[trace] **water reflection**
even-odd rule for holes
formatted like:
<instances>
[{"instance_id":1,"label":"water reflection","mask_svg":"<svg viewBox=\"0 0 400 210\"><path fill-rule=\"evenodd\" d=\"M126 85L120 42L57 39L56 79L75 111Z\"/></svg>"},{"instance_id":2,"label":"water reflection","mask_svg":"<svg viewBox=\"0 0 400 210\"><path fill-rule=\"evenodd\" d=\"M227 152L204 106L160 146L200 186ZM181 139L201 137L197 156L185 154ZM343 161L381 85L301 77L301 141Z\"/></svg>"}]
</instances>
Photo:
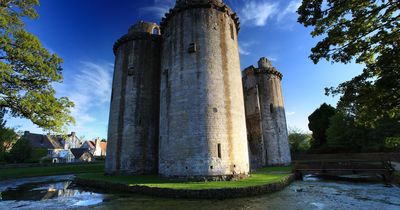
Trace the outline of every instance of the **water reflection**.
<instances>
[{"instance_id":1,"label":"water reflection","mask_svg":"<svg viewBox=\"0 0 400 210\"><path fill-rule=\"evenodd\" d=\"M0 182L0 210L4 207L35 209L43 208L47 209L75 207L95 205L103 202L103 195L82 190L72 185L73 176L53 176L55 177L34 178L16 180L12 180L4 182Z\"/></svg>"},{"instance_id":2,"label":"water reflection","mask_svg":"<svg viewBox=\"0 0 400 210\"><path fill-rule=\"evenodd\" d=\"M21 209L85 209L89 208L94 209L152 209L156 210L173 209L186 209L184 210L197 209L217 210L226 209L232 210L253 209L335 209L377 209L381 210L388 209L400 209L400 188L397 186L386 186L382 184L339 182L341 181L325 181L313 176L306 176L303 181L299 181L294 183L282 191L275 193L259 196L246 198L223 200L207 200L173 199L159 198L129 194L125 195L115 194L111 195L91 192L80 189L72 184L73 176L58 176L56 177L48 177L14 180L4 182L0 182L0 193L2 190L0 201L0 209L16 208Z\"/></svg>"}]
</instances>

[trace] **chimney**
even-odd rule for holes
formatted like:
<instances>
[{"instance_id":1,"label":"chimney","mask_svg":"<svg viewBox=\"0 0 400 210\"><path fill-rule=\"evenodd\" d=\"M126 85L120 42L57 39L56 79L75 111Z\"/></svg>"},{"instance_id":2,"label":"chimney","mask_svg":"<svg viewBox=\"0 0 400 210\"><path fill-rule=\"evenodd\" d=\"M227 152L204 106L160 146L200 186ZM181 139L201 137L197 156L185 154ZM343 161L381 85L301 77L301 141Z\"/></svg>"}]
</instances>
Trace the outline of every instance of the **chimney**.
<instances>
[{"instance_id":1,"label":"chimney","mask_svg":"<svg viewBox=\"0 0 400 210\"><path fill-rule=\"evenodd\" d=\"M24 136L27 136L31 133L29 131L24 131Z\"/></svg>"},{"instance_id":2,"label":"chimney","mask_svg":"<svg viewBox=\"0 0 400 210\"><path fill-rule=\"evenodd\" d=\"M74 137L76 136L76 132L71 132L71 136Z\"/></svg>"}]
</instances>

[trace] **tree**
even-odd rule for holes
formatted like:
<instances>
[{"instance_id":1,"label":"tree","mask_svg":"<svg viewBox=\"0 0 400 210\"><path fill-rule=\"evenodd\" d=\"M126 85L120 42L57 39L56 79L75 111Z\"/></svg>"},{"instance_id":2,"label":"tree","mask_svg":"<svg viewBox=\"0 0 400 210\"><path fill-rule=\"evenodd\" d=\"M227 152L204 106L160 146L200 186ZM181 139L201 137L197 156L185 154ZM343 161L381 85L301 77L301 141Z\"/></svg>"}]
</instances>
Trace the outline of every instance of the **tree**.
<instances>
[{"instance_id":1,"label":"tree","mask_svg":"<svg viewBox=\"0 0 400 210\"><path fill-rule=\"evenodd\" d=\"M288 137L290 146L291 153L293 154L305 152L309 149L311 145L310 144L312 138L311 135L303 132L299 129L294 128L290 128Z\"/></svg>"},{"instance_id":2,"label":"tree","mask_svg":"<svg viewBox=\"0 0 400 210\"><path fill-rule=\"evenodd\" d=\"M31 145L29 141L23 138L21 138L14 144L10 152L10 156L9 154L10 160L11 162L22 163L26 161L31 157L32 149Z\"/></svg>"},{"instance_id":3,"label":"tree","mask_svg":"<svg viewBox=\"0 0 400 210\"><path fill-rule=\"evenodd\" d=\"M312 50L310 57L316 64L322 59L334 62L348 63L353 61L366 65L362 74L334 88L326 88L326 94L342 95L337 108L354 116L355 123L371 127L377 126L380 119L389 118L400 120L400 5L398 0L304 0L298 10L299 17L298 21L306 27L313 27L312 37L325 36Z\"/></svg>"},{"instance_id":4,"label":"tree","mask_svg":"<svg viewBox=\"0 0 400 210\"><path fill-rule=\"evenodd\" d=\"M39 4L38 0L0 0L0 84L0 108L5 108L9 110L11 115L15 117L23 117L29 119L35 124L45 129L60 132L64 126L74 123L74 119L70 116L70 109L74 104L65 97L57 98L56 93L52 86L53 83L60 83L63 81L61 64L63 60L55 54L51 54L44 48L36 37L25 30L24 24L22 20L25 18L34 19L38 17L35 7Z\"/></svg>"},{"instance_id":5,"label":"tree","mask_svg":"<svg viewBox=\"0 0 400 210\"><path fill-rule=\"evenodd\" d=\"M312 146L313 149L317 149L326 144L326 131L328 128L330 124L330 118L335 115L336 110L335 109L335 108L331 106L324 103L317 109L308 117L309 121L308 128L313 132L312 137L313 137Z\"/></svg>"}]
</instances>

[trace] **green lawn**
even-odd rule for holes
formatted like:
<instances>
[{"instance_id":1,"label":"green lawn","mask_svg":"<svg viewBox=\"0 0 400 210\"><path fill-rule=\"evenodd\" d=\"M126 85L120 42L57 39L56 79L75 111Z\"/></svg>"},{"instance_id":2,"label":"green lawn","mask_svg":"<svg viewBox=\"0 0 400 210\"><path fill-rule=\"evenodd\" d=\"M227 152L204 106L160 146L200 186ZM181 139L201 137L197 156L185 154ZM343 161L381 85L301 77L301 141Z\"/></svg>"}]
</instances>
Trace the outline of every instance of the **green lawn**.
<instances>
[{"instance_id":1,"label":"green lawn","mask_svg":"<svg viewBox=\"0 0 400 210\"><path fill-rule=\"evenodd\" d=\"M56 166L58 165L43 167L36 167L22 168L18 168L0 169L0 180L15 178L31 177L42 176L61 175L66 174L92 173L102 173L104 169L104 163L96 163L92 164L69 165L62 165Z\"/></svg>"},{"instance_id":2,"label":"green lawn","mask_svg":"<svg viewBox=\"0 0 400 210\"><path fill-rule=\"evenodd\" d=\"M126 184L130 186L138 185L143 186L164 188L183 189L191 189L189 190L203 189L233 188L247 187L252 186L262 185L279 181L283 178L288 177L291 172L291 167L269 167L261 169L254 173L248 178L236 181L229 181L207 182L180 182L172 181L160 178L156 175L152 176L106 176L101 173L92 173L82 174L78 175L79 178L86 179L102 181L106 182L115 183Z\"/></svg>"}]
</instances>

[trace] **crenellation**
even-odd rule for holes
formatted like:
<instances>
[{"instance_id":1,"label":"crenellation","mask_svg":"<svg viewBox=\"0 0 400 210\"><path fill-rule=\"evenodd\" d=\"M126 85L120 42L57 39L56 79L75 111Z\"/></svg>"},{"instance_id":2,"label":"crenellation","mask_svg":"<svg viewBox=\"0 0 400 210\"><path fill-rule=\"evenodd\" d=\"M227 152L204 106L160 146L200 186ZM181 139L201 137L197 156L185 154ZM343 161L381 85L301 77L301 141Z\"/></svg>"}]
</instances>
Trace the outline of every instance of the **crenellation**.
<instances>
[{"instance_id":1,"label":"crenellation","mask_svg":"<svg viewBox=\"0 0 400 210\"><path fill-rule=\"evenodd\" d=\"M106 174L140 174L157 173L162 176L172 179L225 180L238 179L248 176L250 168L254 169L268 165L285 165L291 162L287 140L287 132L281 87L282 74L276 70L267 58L260 59L258 68L251 66L241 72L238 42L239 20L236 14L221 0L179 0L162 21L160 27L155 24L141 21L131 27L128 32L116 42L113 49L116 56L110 112L108 138L109 144L107 153Z\"/></svg>"}]
</instances>

